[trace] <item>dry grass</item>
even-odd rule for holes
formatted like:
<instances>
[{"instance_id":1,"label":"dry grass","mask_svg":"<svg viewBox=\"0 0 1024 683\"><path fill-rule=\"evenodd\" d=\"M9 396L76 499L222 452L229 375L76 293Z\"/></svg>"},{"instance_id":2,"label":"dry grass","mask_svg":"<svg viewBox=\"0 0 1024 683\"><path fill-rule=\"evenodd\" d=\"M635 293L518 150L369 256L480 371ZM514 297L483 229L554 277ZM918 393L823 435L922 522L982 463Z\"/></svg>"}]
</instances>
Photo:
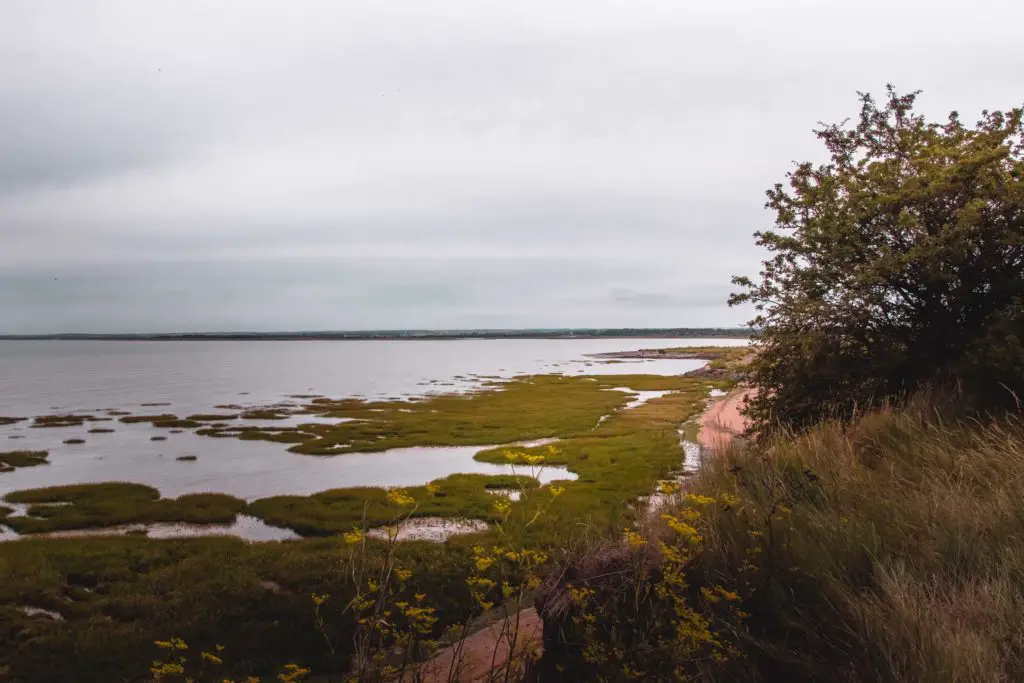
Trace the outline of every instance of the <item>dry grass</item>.
<instances>
[{"instance_id":1,"label":"dry grass","mask_svg":"<svg viewBox=\"0 0 1024 683\"><path fill-rule=\"evenodd\" d=\"M1019 680L1024 667L1024 541L1024 425L1016 418L985 424L946 419L922 403L901 411L885 410L862 417L849 428L826 424L800 437L781 436L760 448L729 453L702 474L696 488L709 495L733 494L741 500L739 508L713 514L706 534L709 550L700 561L705 580L726 580L745 587L745 609L749 612L747 656L757 665L736 680L773 680L780 673L788 680L1009 682Z\"/></svg>"}]
</instances>

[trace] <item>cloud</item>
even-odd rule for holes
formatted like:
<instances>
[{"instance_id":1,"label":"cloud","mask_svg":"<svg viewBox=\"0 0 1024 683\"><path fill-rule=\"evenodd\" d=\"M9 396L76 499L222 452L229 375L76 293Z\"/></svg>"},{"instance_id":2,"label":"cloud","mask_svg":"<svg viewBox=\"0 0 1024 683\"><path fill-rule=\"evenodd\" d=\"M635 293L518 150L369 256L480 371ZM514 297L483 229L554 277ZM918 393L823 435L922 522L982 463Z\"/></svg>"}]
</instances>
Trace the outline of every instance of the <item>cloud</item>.
<instances>
[{"instance_id":1,"label":"cloud","mask_svg":"<svg viewBox=\"0 0 1024 683\"><path fill-rule=\"evenodd\" d=\"M275 2L213 3L179 0L46 3L11 0L0 12L0 331L401 327L738 324L748 313L724 307L732 273L756 273L759 257L750 234L770 225L762 190L781 179L793 160L822 157L811 127L856 113L856 90L881 90L886 82L926 90L922 103L931 115L1017 105L1024 58L1016 48L1015 26L1024 16L1018 4L985 0L965 13L953 2L775 3L581 2Z\"/></svg>"}]
</instances>

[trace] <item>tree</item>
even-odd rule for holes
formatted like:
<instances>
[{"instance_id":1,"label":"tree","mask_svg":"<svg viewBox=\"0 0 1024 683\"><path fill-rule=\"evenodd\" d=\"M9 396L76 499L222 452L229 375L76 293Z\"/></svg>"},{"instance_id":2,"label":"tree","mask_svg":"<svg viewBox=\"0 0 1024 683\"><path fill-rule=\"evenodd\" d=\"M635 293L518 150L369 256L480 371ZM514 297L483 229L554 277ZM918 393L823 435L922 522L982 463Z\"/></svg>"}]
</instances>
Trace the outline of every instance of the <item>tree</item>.
<instances>
[{"instance_id":1,"label":"tree","mask_svg":"<svg viewBox=\"0 0 1024 683\"><path fill-rule=\"evenodd\" d=\"M827 164L801 163L769 191L767 206L776 213L775 229L754 234L758 244L770 252L757 281L741 276L732 279L743 290L730 298L730 304L753 303L756 355L751 369L752 383L760 390L748 408L757 428L805 427L825 417L846 417L863 407L906 396L924 386L956 384L976 410L1018 406L1024 395L1024 132L1021 110L985 112L973 128L963 125L954 111L945 123L929 123L913 109L918 92L900 96L890 84L886 105L880 108L869 94L859 94L862 105L858 122L824 125L815 132L832 158Z\"/></svg>"}]
</instances>

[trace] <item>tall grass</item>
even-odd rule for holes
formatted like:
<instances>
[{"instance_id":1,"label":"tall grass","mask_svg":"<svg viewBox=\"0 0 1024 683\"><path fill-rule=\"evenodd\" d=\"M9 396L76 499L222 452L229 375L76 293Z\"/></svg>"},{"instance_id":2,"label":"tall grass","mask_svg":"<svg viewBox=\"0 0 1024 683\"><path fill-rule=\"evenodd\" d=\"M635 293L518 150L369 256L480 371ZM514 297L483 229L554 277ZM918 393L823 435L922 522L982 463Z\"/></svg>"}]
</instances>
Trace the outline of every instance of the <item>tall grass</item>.
<instances>
[{"instance_id":1,"label":"tall grass","mask_svg":"<svg viewBox=\"0 0 1024 683\"><path fill-rule=\"evenodd\" d=\"M1024 424L1016 417L985 423L955 419L922 399L901 410L887 409L865 415L849 424L826 423L802 435L777 435L764 443L735 448L710 463L690 487L693 493L719 502L707 506L700 522L701 547L687 566L687 591L699 597L700 589L723 585L738 592L743 618L714 622L717 636L736 648L731 657L677 662L678 670L693 680L723 681L968 682L1019 681L1024 674L1024 487ZM570 649L556 638L546 643L564 671L573 664ZM637 584L659 580L657 571L630 579ZM606 680L626 680L622 672L608 670ZM663 556L648 561L663 564Z\"/></svg>"}]
</instances>

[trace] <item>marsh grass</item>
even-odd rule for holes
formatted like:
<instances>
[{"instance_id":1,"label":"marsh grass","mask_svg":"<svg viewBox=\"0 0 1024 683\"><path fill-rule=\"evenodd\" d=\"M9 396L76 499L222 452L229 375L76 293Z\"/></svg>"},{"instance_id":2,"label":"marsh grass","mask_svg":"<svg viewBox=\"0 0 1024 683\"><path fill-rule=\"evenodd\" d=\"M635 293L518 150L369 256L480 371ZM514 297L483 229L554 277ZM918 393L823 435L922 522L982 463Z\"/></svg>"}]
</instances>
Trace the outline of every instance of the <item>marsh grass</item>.
<instances>
[{"instance_id":1,"label":"marsh grass","mask_svg":"<svg viewBox=\"0 0 1024 683\"><path fill-rule=\"evenodd\" d=\"M100 419L90 415L49 415L47 416L39 416L34 418L31 427L36 428L57 428L77 426L81 426L87 421L94 422Z\"/></svg>"},{"instance_id":2,"label":"marsh grass","mask_svg":"<svg viewBox=\"0 0 1024 683\"><path fill-rule=\"evenodd\" d=\"M15 417L8 417L0 416L0 426L7 426L19 423L27 420L27 418Z\"/></svg>"},{"instance_id":3,"label":"marsh grass","mask_svg":"<svg viewBox=\"0 0 1024 683\"><path fill-rule=\"evenodd\" d=\"M274 526L286 527L306 536L331 535L350 531L355 527L372 528L390 523L394 517L393 507L389 502L387 489L368 487L353 487L326 491L309 496L279 496L259 500L250 504L249 513ZM404 489L419 503L412 517L472 518L492 521L496 519L494 509L495 498L487 489L532 489L538 486L537 479L526 476L467 474L457 474L436 480L429 485Z\"/></svg>"},{"instance_id":4,"label":"marsh grass","mask_svg":"<svg viewBox=\"0 0 1024 683\"><path fill-rule=\"evenodd\" d=\"M127 483L109 483L60 486L19 491L7 494L5 500L12 503L29 504L27 515L7 519L6 524L20 533L26 534L55 531L106 527L127 524L167 522L209 524L234 522L238 514L245 510L246 502L224 494L205 493L184 495L176 499L160 499L158 490L144 485Z\"/></svg>"},{"instance_id":5,"label":"marsh grass","mask_svg":"<svg viewBox=\"0 0 1024 683\"><path fill-rule=\"evenodd\" d=\"M4 544L0 561L0 667L11 681L75 681L81 683L147 680L152 661L162 655L153 643L175 633L195 648L214 652L217 644L225 646L225 677L255 675L278 670L285 663L299 661L321 672L347 671L356 619L341 609L353 595L346 568L338 561L345 549L341 539L312 539L285 543L249 544L237 539L220 537L163 541L141 538L65 539L33 539ZM440 623L460 623L476 610L465 583L469 553L460 547L408 541L402 544L402 564L413 572L405 587L407 594L429 594ZM312 594L333 594L333 599L321 608L326 632L335 647L332 652L313 618ZM62 622L26 617L17 606L30 605L59 612L67 620ZM383 563L383 544L366 539L366 561L370 567Z\"/></svg>"},{"instance_id":6,"label":"marsh grass","mask_svg":"<svg viewBox=\"0 0 1024 683\"><path fill-rule=\"evenodd\" d=\"M48 464L48 459L49 453L46 451L40 451L18 450L19 451L0 452L0 472L5 467L11 469L22 467L30 467Z\"/></svg>"},{"instance_id":7,"label":"marsh grass","mask_svg":"<svg viewBox=\"0 0 1024 683\"><path fill-rule=\"evenodd\" d=\"M153 423L163 421L178 420L177 416L172 414L160 414L158 415L126 415L119 418L119 421L126 424L149 423Z\"/></svg>"},{"instance_id":8,"label":"marsh grass","mask_svg":"<svg viewBox=\"0 0 1024 683\"><path fill-rule=\"evenodd\" d=\"M233 438L298 438L334 452L352 435L379 450L407 445L481 445L558 437L557 451L516 448L517 457L545 458L544 464L566 464L580 480L541 487L521 459L516 464L521 476L454 475L408 492L418 500L413 516L470 517L496 522L493 532L453 538L446 543L401 542L401 562L413 575L403 590L427 596L439 629L469 623L485 604L502 603L504 590L498 586L481 594L479 546L494 550L514 537L516 549L549 548L555 561L582 536L617 535L635 515L629 505L683 463L677 425L702 410L709 382L702 378L637 376L596 378L545 376L518 378L477 394L438 396L416 401L334 401L318 397L302 410L311 414L355 418L361 422L278 429L235 430ZM303 662L318 671L347 671L356 626L352 613L345 613L350 580L338 559L345 547L342 535L275 544L249 544L230 538L159 541L148 539L30 539L7 544L0 557L0 665L17 680L139 680L157 655L151 642L179 636L197 650L226 644L236 676L274 671L287 662ZM151 488L129 484L108 484L23 492L14 496L45 509L34 524L104 525L171 517L180 522L197 507L191 497L162 502ZM306 497L280 496L251 503L246 512L311 536L350 533L353 527L386 524L393 518L384 489L340 489ZM522 568L502 561L487 571L499 570L503 586L534 586L544 568L531 566L527 576L517 576ZM622 386L675 392L624 412L630 395L609 389ZM26 617L12 607L26 604L57 610L68 619L60 624ZM373 562L385 562L387 543L363 539ZM529 490L520 503L487 492L496 488ZM315 622L310 595L333 595ZM246 508L241 500L208 506L215 511ZM176 419L176 416L133 416L136 423ZM503 450L482 457L508 463ZM531 500L548 501L539 517ZM548 553L531 551L517 556L540 558Z\"/></svg>"},{"instance_id":9,"label":"marsh grass","mask_svg":"<svg viewBox=\"0 0 1024 683\"><path fill-rule=\"evenodd\" d=\"M302 430L316 436L291 448L293 452L314 455L338 455L355 452L376 452L401 447L484 445L553 437L566 437L590 430L600 418L622 408L630 400L627 394L609 389L626 386L636 390L675 390L692 386L686 378L637 375L593 378L536 375L516 378L493 389L466 394L445 394L414 402L402 401L368 402L356 400L315 400L307 409L325 417L354 419L337 425L304 425Z\"/></svg>"},{"instance_id":10,"label":"marsh grass","mask_svg":"<svg viewBox=\"0 0 1024 683\"><path fill-rule=\"evenodd\" d=\"M152 421L152 427L168 429L184 429L197 428L203 425L201 422L189 419L176 419L162 419Z\"/></svg>"}]
</instances>

